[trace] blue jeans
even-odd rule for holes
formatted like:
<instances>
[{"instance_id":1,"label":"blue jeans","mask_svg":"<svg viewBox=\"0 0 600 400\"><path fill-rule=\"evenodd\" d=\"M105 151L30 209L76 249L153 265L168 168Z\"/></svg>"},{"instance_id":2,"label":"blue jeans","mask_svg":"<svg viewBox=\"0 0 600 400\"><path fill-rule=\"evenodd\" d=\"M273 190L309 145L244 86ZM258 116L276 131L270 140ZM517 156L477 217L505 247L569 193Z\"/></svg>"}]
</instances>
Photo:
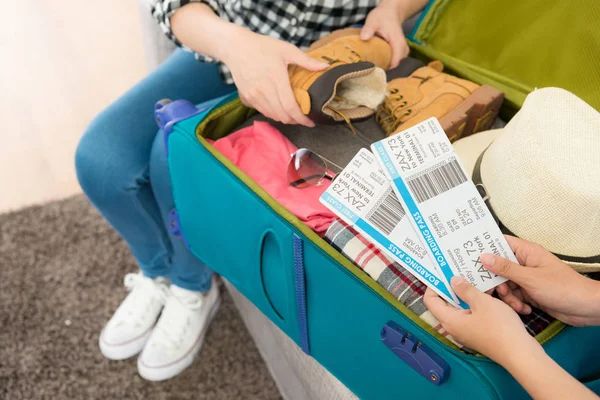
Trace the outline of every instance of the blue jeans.
<instances>
[{"instance_id":1,"label":"blue jeans","mask_svg":"<svg viewBox=\"0 0 600 400\"><path fill-rule=\"evenodd\" d=\"M153 115L153 105L162 98L185 99L197 104L222 96L235 90L235 86L222 83L215 64L203 64L194 59L192 54L177 49L162 65L97 116L90 124L79 143L76 153L76 170L81 187L92 203L128 244L144 275L153 278L159 276L169 277L174 285L190 290L206 291L210 288L212 271L192 255L179 238L172 236L168 227L168 213L174 206L162 135L157 130Z\"/></svg>"}]
</instances>

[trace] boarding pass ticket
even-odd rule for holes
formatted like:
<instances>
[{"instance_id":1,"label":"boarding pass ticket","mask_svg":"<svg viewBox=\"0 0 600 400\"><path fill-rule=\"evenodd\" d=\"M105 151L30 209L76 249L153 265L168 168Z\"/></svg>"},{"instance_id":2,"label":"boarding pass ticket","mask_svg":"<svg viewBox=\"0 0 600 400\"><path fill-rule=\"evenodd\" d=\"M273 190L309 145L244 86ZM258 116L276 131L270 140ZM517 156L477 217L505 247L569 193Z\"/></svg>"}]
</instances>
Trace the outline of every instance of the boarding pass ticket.
<instances>
[{"instance_id":1,"label":"boarding pass ticket","mask_svg":"<svg viewBox=\"0 0 600 400\"><path fill-rule=\"evenodd\" d=\"M480 263L480 254L485 253L492 253L517 262L513 253L479 193L455 153L445 133L436 118L431 118L415 126L372 145L372 150L399 197L400 201L408 212L413 225L420 234L432 257L448 282L454 274L463 277L480 290L486 291L507 280L491 273Z\"/></svg>"},{"instance_id":2,"label":"boarding pass ticket","mask_svg":"<svg viewBox=\"0 0 600 400\"><path fill-rule=\"evenodd\" d=\"M362 148L344 170L336 178L320 198L321 202L381 249L392 258L449 302L458 305L458 301L451 289L446 279L429 256L425 245L406 214L390 183L371 152Z\"/></svg>"}]
</instances>

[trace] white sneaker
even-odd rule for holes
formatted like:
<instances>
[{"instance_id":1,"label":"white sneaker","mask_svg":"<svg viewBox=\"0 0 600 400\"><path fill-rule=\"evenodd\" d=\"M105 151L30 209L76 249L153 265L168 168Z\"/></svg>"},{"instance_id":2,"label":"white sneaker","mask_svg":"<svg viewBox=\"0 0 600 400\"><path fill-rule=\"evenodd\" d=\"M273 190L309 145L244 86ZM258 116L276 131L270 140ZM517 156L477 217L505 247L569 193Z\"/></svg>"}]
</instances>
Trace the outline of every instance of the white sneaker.
<instances>
[{"instance_id":1,"label":"white sneaker","mask_svg":"<svg viewBox=\"0 0 600 400\"><path fill-rule=\"evenodd\" d=\"M101 333L99 340L99 346L102 353L106 358L113 360L120 360L129 358L139 353L143 348L150 335L169 293L168 282L167 278L160 278L152 279L144 276L140 273L130 273L125 276L124 283L130 293L120 305Z\"/></svg>"},{"instance_id":2,"label":"white sneaker","mask_svg":"<svg viewBox=\"0 0 600 400\"><path fill-rule=\"evenodd\" d=\"M168 379L177 375L190 365L202 346L205 333L220 304L220 298L218 282L213 275L211 289L205 293L190 291L171 284L171 295L167 300L161 316L141 354L138 359L138 372L145 380L156 381Z\"/></svg>"}]
</instances>

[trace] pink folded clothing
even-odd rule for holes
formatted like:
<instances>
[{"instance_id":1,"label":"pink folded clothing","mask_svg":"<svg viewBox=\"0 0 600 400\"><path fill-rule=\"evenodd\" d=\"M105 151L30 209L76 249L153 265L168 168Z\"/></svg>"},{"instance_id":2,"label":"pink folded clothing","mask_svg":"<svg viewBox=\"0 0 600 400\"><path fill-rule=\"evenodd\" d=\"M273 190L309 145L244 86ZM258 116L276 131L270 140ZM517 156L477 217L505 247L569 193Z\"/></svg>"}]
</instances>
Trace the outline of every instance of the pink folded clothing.
<instances>
[{"instance_id":1,"label":"pink folded clothing","mask_svg":"<svg viewBox=\"0 0 600 400\"><path fill-rule=\"evenodd\" d=\"M287 178L287 168L292 155L297 149L291 142L276 129L268 123L255 121L253 126L242 129L214 142L214 147L243 171L276 200L316 232L323 235L329 226L335 220L336 216L319 202L319 198L329 185L331 181L324 181L320 186L311 186L304 188L295 188L289 185Z\"/></svg>"}]
</instances>

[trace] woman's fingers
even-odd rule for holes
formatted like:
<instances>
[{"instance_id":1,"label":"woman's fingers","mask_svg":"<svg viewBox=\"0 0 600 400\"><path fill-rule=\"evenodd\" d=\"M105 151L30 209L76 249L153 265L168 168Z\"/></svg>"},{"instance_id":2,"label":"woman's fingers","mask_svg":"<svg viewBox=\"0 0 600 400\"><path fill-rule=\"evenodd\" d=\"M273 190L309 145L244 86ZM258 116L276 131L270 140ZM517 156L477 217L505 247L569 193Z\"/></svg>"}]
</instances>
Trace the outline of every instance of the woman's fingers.
<instances>
[{"instance_id":1,"label":"woman's fingers","mask_svg":"<svg viewBox=\"0 0 600 400\"><path fill-rule=\"evenodd\" d=\"M302 113L297 103L287 80L278 85L271 82L282 82L282 80L275 79L266 85L261 87L261 89L253 93L247 101L259 112L270 119L287 124L300 124L309 127L315 127L314 122Z\"/></svg>"},{"instance_id":2,"label":"woman's fingers","mask_svg":"<svg viewBox=\"0 0 600 400\"><path fill-rule=\"evenodd\" d=\"M374 35L378 27L377 26L374 18L370 18L368 17L360 33L360 39L365 41L371 39Z\"/></svg>"},{"instance_id":3,"label":"woman's fingers","mask_svg":"<svg viewBox=\"0 0 600 400\"><path fill-rule=\"evenodd\" d=\"M293 123L293 119L286 113L280 101L278 93L276 87L272 87L266 92L265 97L265 101L267 101L272 111L276 116L276 120L285 124Z\"/></svg>"},{"instance_id":4,"label":"woman's fingers","mask_svg":"<svg viewBox=\"0 0 600 400\"><path fill-rule=\"evenodd\" d=\"M500 296L506 296L510 292L510 288L508 284L508 281L497 286L495 290L496 290L496 293Z\"/></svg>"},{"instance_id":5,"label":"woman's fingers","mask_svg":"<svg viewBox=\"0 0 600 400\"><path fill-rule=\"evenodd\" d=\"M524 301L528 304L533 307L542 309L542 307L525 292L521 291L521 295L523 296Z\"/></svg>"},{"instance_id":6,"label":"woman's fingers","mask_svg":"<svg viewBox=\"0 0 600 400\"><path fill-rule=\"evenodd\" d=\"M291 46L283 57L284 62L285 61L286 65L293 64L297 65L310 71L321 71L327 69L330 65L326 63L313 58L301 50L294 46L290 45Z\"/></svg>"},{"instance_id":7,"label":"woman's fingers","mask_svg":"<svg viewBox=\"0 0 600 400\"><path fill-rule=\"evenodd\" d=\"M279 100L285 113L291 118L292 122L311 128L315 126L314 122L302 113L293 93L288 79L277 79L277 90L279 94Z\"/></svg>"},{"instance_id":8,"label":"woman's fingers","mask_svg":"<svg viewBox=\"0 0 600 400\"><path fill-rule=\"evenodd\" d=\"M530 314L532 310L530 305L526 304L523 294L520 288L515 289L510 289L506 294L502 294L498 292L500 299L510 306L514 311L520 314L526 315Z\"/></svg>"},{"instance_id":9,"label":"woman's fingers","mask_svg":"<svg viewBox=\"0 0 600 400\"><path fill-rule=\"evenodd\" d=\"M427 307L436 318L442 323L448 318L448 313L454 308L450 305L431 289L428 287L424 295L424 302Z\"/></svg>"},{"instance_id":10,"label":"woman's fingers","mask_svg":"<svg viewBox=\"0 0 600 400\"><path fill-rule=\"evenodd\" d=\"M245 99L261 114L277 122L290 123L291 119L284 111L282 106L279 101L279 96L276 85L274 84L272 79L256 82L251 90L245 90ZM271 77L273 74L269 74Z\"/></svg>"},{"instance_id":11,"label":"woman's fingers","mask_svg":"<svg viewBox=\"0 0 600 400\"><path fill-rule=\"evenodd\" d=\"M268 101L261 95L255 94L250 97L249 99L251 106L257 110L261 114L271 119L276 121L280 121L276 113L272 108Z\"/></svg>"},{"instance_id":12,"label":"woman's fingers","mask_svg":"<svg viewBox=\"0 0 600 400\"><path fill-rule=\"evenodd\" d=\"M379 32L382 37L388 42L392 50L392 56L389 69L394 68L398 66L401 60L407 56L408 52L408 48L404 39L403 34L400 27L394 27L390 28L390 32Z\"/></svg>"}]
</instances>

